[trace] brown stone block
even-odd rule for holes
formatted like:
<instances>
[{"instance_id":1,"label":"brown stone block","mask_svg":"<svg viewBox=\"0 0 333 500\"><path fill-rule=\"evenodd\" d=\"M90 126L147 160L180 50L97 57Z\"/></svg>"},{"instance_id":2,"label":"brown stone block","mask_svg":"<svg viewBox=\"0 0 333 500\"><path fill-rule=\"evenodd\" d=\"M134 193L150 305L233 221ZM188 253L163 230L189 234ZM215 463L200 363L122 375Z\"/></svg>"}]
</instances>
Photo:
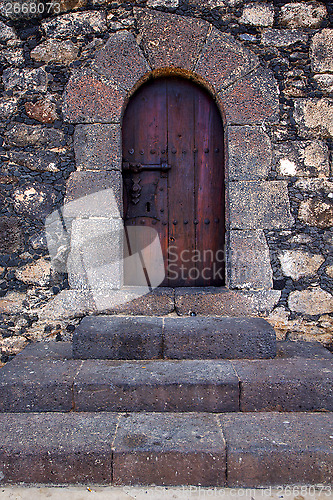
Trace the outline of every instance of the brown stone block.
<instances>
[{"instance_id":1,"label":"brown stone block","mask_svg":"<svg viewBox=\"0 0 333 500\"><path fill-rule=\"evenodd\" d=\"M274 123L278 121L279 111L279 93L277 84L271 72L260 67L235 83L219 94L226 116L227 124L260 124L265 120Z\"/></svg>"},{"instance_id":2,"label":"brown stone block","mask_svg":"<svg viewBox=\"0 0 333 500\"><path fill-rule=\"evenodd\" d=\"M256 360L237 360L231 361L240 379L241 392L240 407L241 411L329 411L333 411L333 368L331 359L309 359L295 358L293 359Z\"/></svg>"},{"instance_id":3,"label":"brown stone block","mask_svg":"<svg viewBox=\"0 0 333 500\"><path fill-rule=\"evenodd\" d=\"M207 22L188 17L184 17L172 14L156 11L146 11L135 7L134 14L137 19L140 34L144 48L148 56L149 63L153 69L160 68L176 67L189 70L192 70L204 43L209 27Z\"/></svg>"},{"instance_id":4,"label":"brown stone block","mask_svg":"<svg viewBox=\"0 0 333 500\"><path fill-rule=\"evenodd\" d=\"M217 423L217 417L206 414L134 414L121 417L114 446L113 461L113 479L115 485L175 485L225 486L226 482L225 472L226 468L226 454L224 438Z\"/></svg>"},{"instance_id":5,"label":"brown stone block","mask_svg":"<svg viewBox=\"0 0 333 500\"><path fill-rule=\"evenodd\" d=\"M286 181L265 181L259 182L239 181L239 182L229 182L230 219L231 229L262 229L289 228L294 224L294 220L291 215Z\"/></svg>"},{"instance_id":6,"label":"brown stone block","mask_svg":"<svg viewBox=\"0 0 333 500\"><path fill-rule=\"evenodd\" d=\"M72 173L66 183L66 194L64 202L63 213L64 217L85 217L89 216L102 217L113 217L120 218L122 210L121 174L117 171L109 171L99 172L84 171Z\"/></svg>"},{"instance_id":7,"label":"brown stone block","mask_svg":"<svg viewBox=\"0 0 333 500\"><path fill-rule=\"evenodd\" d=\"M208 37L195 68L195 72L204 78L208 82L213 85L216 91L218 92L227 87L259 65L259 61L256 55L246 49L230 35L221 32L214 27Z\"/></svg>"},{"instance_id":8,"label":"brown stone block","mask_svg":"<svg viewBox=\"0 0 333 500\"><path fill-rule=\"evenodd\" d=\"M316 413L271 413L244 413L220 415L221 424L228 448L227 475L229 487L240 487L253 488L267 486L290 485L331 484L333 477L332 465L333 457L333 446L330 437L333 425L333 415Z\"/></svg>"},{"instance_id":9,"label":"brown stone block","mask_svg":"<svg viewBox=\"0 0 333 500\"><path fill-rule=\"evenodd\" d=\"M130 90L142 76L150 70L147 62L133 35L125 31L121 31L111 34L105 46L95 54L92 66L95 70L103 76L111 80L121 87Z\"/></svg>"},{"instance_id":10,"label":"brown stone block","mask_svg":"<svg viewBox=\"0 0 333 500\"><path fill-rule=\"evenodd\" d=\"M216 287L208 287L204 289L190 288L180 288L175 289L175 299L176 311L178 315L189 315L194 312L196 315L207 316L213 315L222 316L256 316L260 313L270 312L277 303L280 297L281 292L277 290L253 291L239 291Z\"/></svg>"},{"instance_id":11,"label":"brown stone block","mask_svg":"<svg viewBox=\"0 0 333 500\"><path fill-rule=\"evenodd\" d=\"M87 123L100 122L104 123L119 122L123 103L126 95L126 92L112 84L107 80L95 73L89 70L85 70L72 76L67 85L64 97L63 114L65 120L71 123Z\"/></svg>"},{"instance_id":12,"label":"brown stone block","mask_svg":"<svg viewBox=\"0 0 333 500\"><path fill-rule=\"evenodd\" d=\"M2 477L2 482L10 483L79 484L97 483L102 484L110 484L112 479L112 456L111 445L116 431L117 415L93 414L77 414L72 412L67 414L59 413L27 414L0 414L0 434L1 444L0 457Z\"/></svg>"},{"instance_id":13,"label":"brown stone block","mask_svg":"<svg viewBox=\"0 0 333 500\"><path fill-rule=\"evenodd\" d=\"M78 170L111 170L116 169L121 170L122 159L121 148L121 128L119 124L102 124L97 123L86 125L76 125L74 135L74 145L76 164Z\"/></svg>"},{"instance_id":14,"label":"brown stone block","mask_svg":"<svg viewBox=\"0 0 333 500\"><path fill-rule=\"evenodd\" d=\"M35 103L31 102L25 102L25 109L28 116L40 122L45 123L53 123L58 117L56 111L56 105L52 102L46 99L39 101Z\"/></svg>"}]
</instances>

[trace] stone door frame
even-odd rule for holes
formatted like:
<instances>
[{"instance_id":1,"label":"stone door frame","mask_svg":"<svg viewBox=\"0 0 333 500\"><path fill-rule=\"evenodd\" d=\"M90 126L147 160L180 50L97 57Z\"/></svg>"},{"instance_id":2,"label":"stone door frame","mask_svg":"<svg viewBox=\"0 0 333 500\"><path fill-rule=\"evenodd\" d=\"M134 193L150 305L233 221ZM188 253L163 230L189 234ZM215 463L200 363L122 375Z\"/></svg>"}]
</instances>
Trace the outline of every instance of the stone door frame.
<instances>
[{"instance_id":1,"label":"stone door frame","mask_svg":"<svg viewBox=\"0 0 333 500\"><path fill-rule=\"evenodd\" d=\"M78 242L110 221L116 227L122 223L122 152L121 135L122 117L128 101L138 87L150 79L159 76L175 75L190 79L208 90L220 110L225 130L226 212L227 250L226 289L266 292L273 291L273 284L268 245L264 233L265 229L290 228L294 222L290 212L286 181L267 180L271 162L271 146L269 137L265 130L267 124L277 123L279 115L278 87L271 71L261 66L258 58L230 35L221 32L205 21L147 9L134 8L138 34L123 30L111 34L103 47L97 51L89 65L73 72L64 94L63 114L66 121L75 125L74 144L77 171L68 179L65 206L69 203L66 215L72 219L72 242ZM75 270L68 275L71 289L85 289L85 273ZM106 197L87 203L81 202L86 196L112 188L117 203L110 202ZM122 288L122 269L114 269L114 289ZM122 244L117 241L117 250L122 256Z\"/></svg>"}]
</instances>

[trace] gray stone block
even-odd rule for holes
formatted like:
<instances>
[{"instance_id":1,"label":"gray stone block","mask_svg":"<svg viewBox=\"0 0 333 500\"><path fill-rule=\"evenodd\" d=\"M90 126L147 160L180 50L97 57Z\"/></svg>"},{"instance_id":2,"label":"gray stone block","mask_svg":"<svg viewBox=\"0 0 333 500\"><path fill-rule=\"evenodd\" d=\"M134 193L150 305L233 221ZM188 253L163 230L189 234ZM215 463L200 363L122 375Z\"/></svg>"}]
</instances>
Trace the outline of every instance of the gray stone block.
<instances>
[{"instance_id":1,"label":"gray stone block","mask_svg":"<svg viewBox=\"0 0 333 500\"><path fill-rule=\"evenodd\" d=\"M277 358L293 358L297 357L299 358L320 359L327 358L333 360L333 353L327 349L321 344L318 342L296 341L278 341L277 344Z\"/></svg>"},{"instance_id":2,"label":"gray stone block","mask_svg":"<svg viewBox=\"0 0 333 500\"><path fill-rule=\"evenodd\" d=\"M109 124L93 123L95 124L84 125L80 124L75 127L74 138L74 146L77 170L121 170L122 157L121 150L121 126L118 124Z\"/></svg>"},{"instance_id":3,"label":"gray stone block","mask_svg":"<svg viewBox=\"0 0 333 500\"><path fill-rule=\"evenodd\" d=\"M232 229L264 229L289 228L294 224L294 220L290 213L290 209L287 186L287 182L283 181L269 181L255 182L241 181L239 182L229 182L229 188L230 210L230 221Z\"/></svg>"},{"instance_id":4,"label":"gray stone block","mask_svg":"<svg viewBox=\"0 0 333 500\"><path fill-rule=\"evenodd\" d=\"M246 358L273 358L276 354L276 337L273 327L262 318L222 318L197 318L165 318L163 334L164 357L171 359L212 359L225 358L229 359Z\"/></svg>"},{"instance_id":5,"label":"gray stone block","mask_svg":"<svg viewBox=\"0 0 333 500\"><path fill-rule=\"evenodd\" d=\"M162 326L163 322L162 318L152 317L103 316L87 317L83 319L73 335L73 357L81 359L157 359L162 357Z\"/></svg>"}]
</instances>

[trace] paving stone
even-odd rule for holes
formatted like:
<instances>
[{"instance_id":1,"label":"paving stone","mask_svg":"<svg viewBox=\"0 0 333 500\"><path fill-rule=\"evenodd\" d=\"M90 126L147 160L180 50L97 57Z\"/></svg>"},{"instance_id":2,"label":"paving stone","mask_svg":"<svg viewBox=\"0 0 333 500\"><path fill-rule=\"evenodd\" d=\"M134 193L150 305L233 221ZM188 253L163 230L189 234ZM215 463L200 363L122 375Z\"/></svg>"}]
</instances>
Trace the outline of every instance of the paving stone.
<instances>
[{"instance_id":1,"label":"paving stone","mask_svg":"<svg viewBox=\"0 0 333 500\"><path fill-rule=\"evenodd\" d=\"M2 479L2 483L8 483L77 484L110 484L112 479L112 451L111 446L116 432L117 414L76 414L71 412L67 414L62 413L20 414L14 413L0 414L0 437L1 443L0 456Z\"/></svg>"},{"instance_id":2,"label":"paving stone","mask_svg":"<svg viewBox=\"0 0 333 500\"><path fill-rule=\"evenodd\" d=\"M304 27L305 28L318 28L327 16L327 11L325 6L320 2L312 1L310 2L300 2L288 3L281 6L280 23L290 28Z\"/></svg>"},{"instance_id":3,"label":"paving stone","mask_svg":"<svg viewBox=\"0 0 333 500\"><path fill-rule=\"evenodd\" d=\"M142 42L150 64L152 68L161 68L176 67L189 70L192 70L203 46L209 27L207 22L192 18L175 15L158 11L146 11L135 7L133 11L137 21Z\"/></svg>"},{"instance_id":4,"label":"paving stone","mask_svg":"<svg viewBox=\"0 0 333 500\"><path fill-rule=\"evenodd\" d=\"M0 372L0 412L34 412L57 411L71 411L73 404L72 384L81 364L80 360L42 359L36 364L36 359L31 358L15 359L4 366Z\"/></svg>"},{"instance_id":5,"label":"paving stone","mask_svg":"<svg viewBox=\"0 0 333 500\"><path fill-rule=\"evenodd\" d=\"M230 290L217 287L208 287L203 290L195 288L184 288L180 287L175 290L175 304L177 314L181 316L193 314L203 316L217 315L218 316L254 316L271 312L281 296L281 292L277 290L251 291Z\"/></svg>"},{"instance_id":6,"label":"paving stone","mask_svg":"<svg viewBox=\"0 0 333 500\"><path fill-rule=\"evenodd\" d=\"M84 318L76 329L73 338L73 357L79 359L130 359L134 360L147 359L155 359L162 358L162 328L163 322L162 318L156 317L100 316L94 316Z\"/></svg>"},{"instance_id":7,"label":"paving stone","mask_svg":"<svg viewBox=\"0 0 333 500\"><path fill-rule=\"evenodd\" d=\"M246 49L230 35L221 32L213 27L208 36L195 68L195 72L201 76L214 87L217 92L225 88L242 76L248 73L257 66L259 66L259 60L256 55Z\"/></svg>"},{"instance_id":8,"label":"paving stone","mask_svg":"<svg viewBox=\"0 0 333 500\"><path fill-rule=\"evenodd\" d=\"M157 413L143 414L134 414L122 416L120 420L114 445L113 464L113 479L115 485L177 485L224 486L226 482L226 451L224 438L217 423L217 416L206 414L161 414Z\"/></svg>"},{"instance_id":9,"label":"paving stone","mask_svg":"<svg viewBox=\"0 0 333 500\"><path fill-rule=\"evenodd\" d=\"M15 363L23 360L32 359L39 360L46 359L61 360L72 359L72 342L66 341L67 342L59 341L39 341L37 342L32 342L25 347L21 352L16 355L15 359Z\"/></svg>"},{"instance_id":10,"label":"paving stone","mask_svg":"<svg viewBox=\"0 0 333 500\"><path fill-rule=\"evenodd\" d=\"M122 289L112 293L112 292L103 291L102 293L96 292L94 296L96 306L99 312L111 314L141 315L146 316L162 316L171 313L174 309L175 305L174 300L174 289L167 287L158 287L151 291L146 287L122 287Z\"/></svg>"},{"instance_id":11,"label":"paving stone","mask_svg":"<svg viewBox=\"0 0 333 500\"><path fill-rule=\"evenodd\" d=\"M74 135L74 146L77 170L121 170L122 163L121 140L121 128L119 124L103 124L95 123L87 125L76 125Z\"/></svg>"},{"instance_id":12,"label":"paving stone","mask_svg":"<svg viewBox=\"0 0 333 500\"><path fill-rule=\"evenodd\" d=\"M333 369L332 360L328 359L306 359L294 358L292 359L257 360L234 360L232 364L239 377L241 394L240 403L240 411L333 411Z\"/></svg>"},{"instance_id":13,"label":"paving stone","mask_svg":"<svg viewBox=\"0 0 333 500\"><path fill-rule=\"evenodd\" d=\"M257 126L228 126L227 131L228 155L228 168L229 180L255 180L266 179L271 168L272 156L272 149L270 140L268 135L264 132L262 128Z\"/></svg>"},{"instance_id":14,"label":"paving stone","mask_svg":"<svg viewBox=\"0 0 333 500\"><path fill-rule=\"evenodd\" d=\"M79 373L76 377L74 385L74 402L76 411L175 411L180 412L203 411L213 412L232 411L238 411L238 379L228 360L194 360L166 361L162 360L122 361L98 360L85 360Z\"/></svg>"},{"instance_id":15,"label":"paving stone","mask_svg":"<svg viewBox=\"0 0 333 500\"><path fill-rule=\"evenodd\" d=\"M100 172L82 171L80 172L73 172L67 180L66 185L66 193L64 201L63 212L63 217L105 217L120 218L122 213L122 184L120 171L106 171Z\"/></svg>"},{"instance_id":16,"label":"paving stone","mask_svg":"<svg viewBox=\"0 0 333 500\"><path fill-rule=\"evenodd\" d=\"M294 341L285 341L281 341L277 342L277 358L293 358L297 357L301 358L320 359L326 358L333 359L333 353L331 352L318 342Z\"/></svg>"},{"instance_id":17,"label":"paving stone","mask_svg":"<svg viewBox=\"0 0 333 500\"><path fill-rule=\"evenodd\" d=\"M250 289L269 289L273 288L273 278L269 250L263 230L231 230L229 234L229 256L228 260L229 272L229 288Z\"/></svg>"},{"instance_id":18,"label":"paving stone","mask_svg":"<svg viewBox=\"0 0 333 500\"><path fill-rule=\"evenodd\" d=\"M263 318L244 318L240 317L230 318L191 318L168 318L164 319L163 340L163 354L165 358L174 359L218 359L225 358L229 359L246 358L273 358L276 354L276 338L274 330Z\"/></svg>"},{"instance_id":19,"label":"paving stone","mask_svg":"<svg viewBox=\"0 0 333 500\"><path fill-rule=\"evenodd\" d=\"M266 486L323 484L330 485L333 479L332 463L333 459L333 444L331 438L333 423L333 414L309 413L271 413L253 414L249 413L227 414L220 416L221 425L226 439L228 452L227 461L227 475L228 487L240 487L253 488Z\"/></svg>"},{"instance_id":20,"label":"paving stone","mask_svg":"<svg viewBox=\"0 0 333 500\"><path fill-rule=\"evenodd\" d=\"M311 137L318 138L324 138L324 139L333 137L333 124L332 120L333 100L326 98L319 99L311 98L306 99L295 99L294 108L294 117L298 128L299 136L307 138Z\"/></svg>"},{"instance_id":21,"label":"paving stone","mask_svg":"<svg viewBox=\"0 0 333 500\"><path fill-rule=\"evenodd\" d=\"M63 115L65 120L71 123L92 123L96 122L107 123L119 123L123 103L125 98L126 92L92 71L88 69L72 75L67 85L64 96Z\"/></svg>"},{"instance_id":22,"label":"paving stone","mask_svg":"<svg viewBox=\"0 0 333 500\"><path fill-rule=\"evenodd\" d=\"M287 181L265 181L259 182L240 181L238 182L229 182L230 215L231 229L265 229L290 228L294 223L293 217L291 216L290 209L287 185Z\"/></svg>"},{"instance_id":23,"label":"paving stone","mask_svg":"<svg viewBox=\"0 0 333 500\"><path fill-rule=\"evenodd\" d=\"M103 76L110 79L123 88L130 90L150 69L144 56L134 37L130 32L123 31L110 34L107 42L104 47L95 54L92 66L95 70Z\"/></svg>"},{"instance_id":24,"label":"paving stone","mask_svg":"<svg viewBox=\"0 0 333 500\"><path fill-rule=\"evenodd\" d=\"M225 112L227 123L235 125L256 124L260 124L264 121L275 123L278 121L279 111L278 87L273 75L270 71L260 67L238 81L219 94Z\"/></svg>"}]
</instances>

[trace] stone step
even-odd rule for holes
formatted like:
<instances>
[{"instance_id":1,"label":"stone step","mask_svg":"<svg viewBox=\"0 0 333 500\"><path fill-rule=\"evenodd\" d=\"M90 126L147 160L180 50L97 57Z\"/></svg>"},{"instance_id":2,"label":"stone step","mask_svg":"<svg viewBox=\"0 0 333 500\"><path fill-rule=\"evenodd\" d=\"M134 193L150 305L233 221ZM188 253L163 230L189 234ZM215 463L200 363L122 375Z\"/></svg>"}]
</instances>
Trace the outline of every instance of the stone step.
<instances>
[{"instance_id":1,"label":"stone step","mask_svg":"<svg viewBox=\"0 0 333 500\"><path fill-rule=\"evenodd\" d=\"M251 360L84 360L72 359L69 344L42 343L31 345L0 370L0 412L23 412L66 411L86 412L90 411L129 412L137 411L184 412L202 411L215 412L291 411L333 411L333 373L332 354L319 345L304 345L298 349L287 343L278 344L279 357L273 359Z\"/></svg>"},{"instance_id":2,"label":"stone step","mask_svg":"<svg viewBox=\"0 0 333 500\"><path fill-rule=\"evenodd\" d=\"M213 487L264 487L291 484L321 484L323 495L333 481L333 413L226 413L222 414L200 413L81 413L70 412L66 413L18 413L0 414L0 441L1 483L68 484L157 485L174 486L189 485Z\"/></svg>"},{"instance_id":3,"label":"stone step","mask_svg":"<svg viewBox=\"0 0 333 500\"><path fill-rule=\"evenodd\" d=\"M166 317L128 316L101 316L86 316L77 328L73 337L73 357L77 359L223 359L234 359L245 358L249 359L272 358L276 356L276 336L273 328L266 320L259 318L233 317L216 317L212 318L192 317Z\"/></svg>"}]
</instances>

